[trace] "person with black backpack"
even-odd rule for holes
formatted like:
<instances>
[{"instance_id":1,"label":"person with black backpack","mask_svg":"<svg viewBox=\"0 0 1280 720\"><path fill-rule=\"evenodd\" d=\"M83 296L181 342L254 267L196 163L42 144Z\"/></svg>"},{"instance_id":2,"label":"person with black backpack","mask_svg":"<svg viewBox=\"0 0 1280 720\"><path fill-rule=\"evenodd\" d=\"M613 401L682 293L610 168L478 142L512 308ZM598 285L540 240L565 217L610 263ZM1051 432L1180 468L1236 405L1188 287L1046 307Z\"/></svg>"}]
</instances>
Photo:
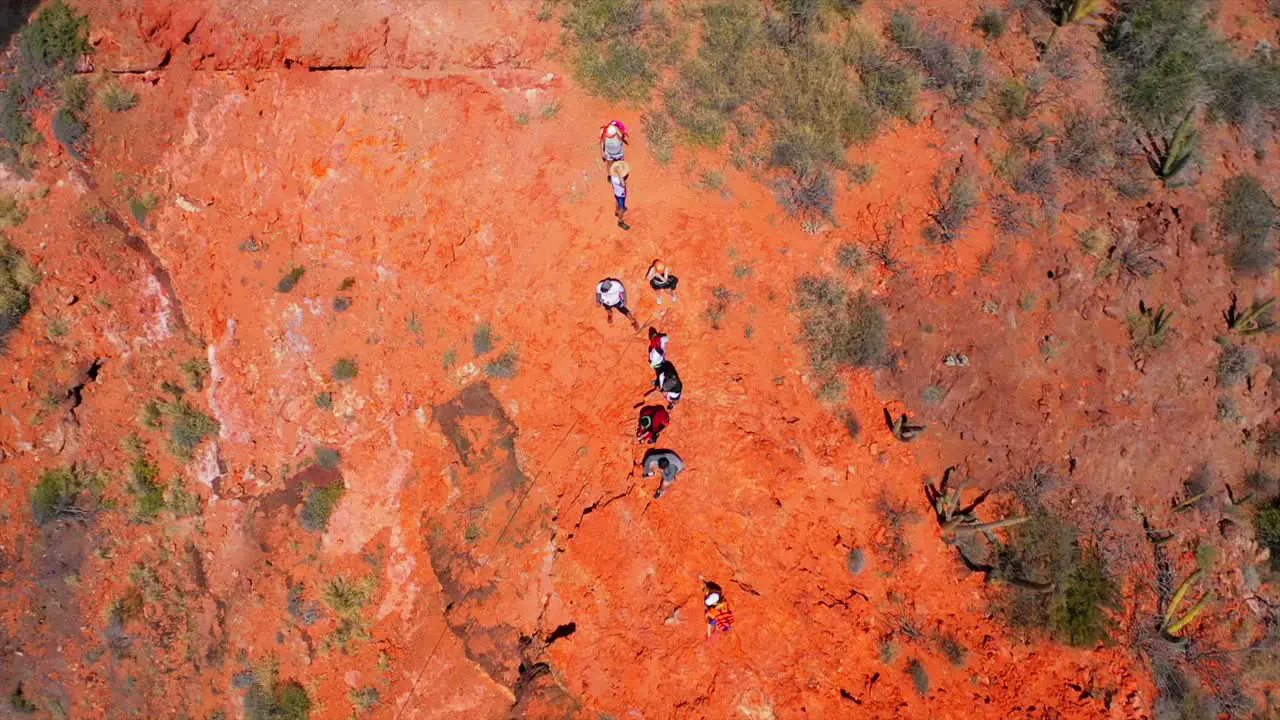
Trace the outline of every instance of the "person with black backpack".
<instances>
[{"instance_id":1,"label":"person with black backpack","mask_svg":"<svg viewBox=\"0 0 1280 720\"><path fill-rule=\"evenodd\" d=\"M655 378L652 388L645 393L646 396L655 390L659 390L668 401L667 409L672 409L682 396L682 382L673 363L664 359L659 365L655 366Z\"/></svg>"}]
</instances>

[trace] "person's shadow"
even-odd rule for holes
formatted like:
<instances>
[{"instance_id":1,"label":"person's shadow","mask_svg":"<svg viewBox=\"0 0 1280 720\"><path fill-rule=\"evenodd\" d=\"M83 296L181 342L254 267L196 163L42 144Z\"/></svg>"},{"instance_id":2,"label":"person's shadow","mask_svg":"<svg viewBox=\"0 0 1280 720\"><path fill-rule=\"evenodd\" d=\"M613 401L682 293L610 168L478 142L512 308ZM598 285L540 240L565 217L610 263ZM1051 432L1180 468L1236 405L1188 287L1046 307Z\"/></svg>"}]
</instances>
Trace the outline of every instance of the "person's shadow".
<instances>
[{"instance_id":1,"label":"person's shadow","mask_svg":"<svg viewBox=\"0 0 1280 720\"><path fill-rule=\"evenodd\" d=\"M14 35L27 23L28 19L39 3L39 0L0 0L0 48L6 47Z\"/></svg>"}]
</instances>

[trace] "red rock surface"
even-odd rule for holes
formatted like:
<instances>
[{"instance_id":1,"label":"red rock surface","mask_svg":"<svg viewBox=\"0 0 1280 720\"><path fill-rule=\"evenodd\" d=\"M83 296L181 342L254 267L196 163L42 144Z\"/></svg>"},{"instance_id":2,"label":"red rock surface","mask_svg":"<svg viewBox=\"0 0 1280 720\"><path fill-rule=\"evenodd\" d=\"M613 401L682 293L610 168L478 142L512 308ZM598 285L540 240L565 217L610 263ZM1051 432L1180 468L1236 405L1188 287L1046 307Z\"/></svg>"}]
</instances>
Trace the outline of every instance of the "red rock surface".
<instances>
[{"instance_id":1,"label":"red rock surface","mask_svg":"<svg viewBox=\"0 0 1280 720\"><path fill-rule=\"evenodd\" d=\"M958 462L992 486L1033 462L1074 463L1081 502L1159 511L1186 471L1209 455L1220 469L1244 467L1246 447L1212 420L1215 393L1184 390L1212 382L1212 335L1227 275L1194 270L1222 260L1191 241L1188 213L1208 211L1192 189L1104 219L1120 233L1151 233L1162 245L1168 299L1180 291L1186 306L1178 352L1134 367L1120 308L1137 304L1122 283L1099 285L1077 251L1046 279L1043 254L1010 247L997 274L979 272L984 254L999 247L988 219L952 252L920 246L933 172L990 135L942 115L890 129L857 153L877 163L875 180L840 195L837 226L811 235L783 216L765 185L729 168L723 193L694 188L689 173L653 162L640 132L631 143L631 232L618 230L595 146L595 128L613 116L639 127L638 111L590 97L564 76L556 24L537 22L534 2L346 2L82 2L91 19L96 64L143 96L131 113L94 112L92 161L81 169L63 155L36 178L49 191L11 236L45 274L1 367L0 680L61 704L73 718L242 716L234 675L272 658L318 702L313 717L349 717L352 689L375 686L381 700L360 716L388 718L1151 718L1155 691L1143 661L1125 643L1083 650L1013 634L991 611L982 576L965 570L929 518L921 481ZM834 408L817 400L791 301L796 277L833 266L838 244L864 238L891 216L910 254L906 273L866 272L855 281L888 306L902 369L848 374L846 399L864 428L851 440ZM41 530L30 521L30 492L43 468L75 462L109 473L106 495L127 508L125 434L136 429L168 478L183 476L205 502L200 517L137 525L124 510ZM637 468L633 407L651 379L642 337L592 304L592 285L606 275L626 280L637 318L668 333L687 391L661 444L678 449L690 466L660 502ZM222 427L186 466L166 452L162 433L137 425L140 409L189 357L207 359L211 377L193 397ZM290 608L290 587L319 608L325 583L339 575L372 580L368 638L332 646L333 612L308 626ZM316 446L337 448L346 492L323 535L303 530L298 515ZM136 562L156 568L163 589L124 630L132 648L108 627L106 608L130 587ZM887 532L872 505L885 492L919 513L907 527L910 556L898 565L871 550ZM699 577L722 583L739 619L731 633L704 640ZM1065 254L1075 235L1119 200L1083 194L1045 238ZM884 406L922 412L935 429L908 446L878 422ZM656 256L682 277L678 302L657 305L642 276ZM74 413L40 399L77 383L95 358L103 364ZM879 658L880 639L907 622L923 631L890 663ZM484 368L507 350L519 353L515 377L488 377ZM953 665L930 638L953 632L968 655ZM917 694L904 665L912 657L928 666L930 690ZM917 408L920 388L941 381L949 392L939 407ZM127 210L130 196L159 198L141 227ZM722 323L707 322L718 285L733 291ZM1046 335L1070 341L1059 363L1041 361ZM477 355L471 337L482 323L492 327L495 349ZM344 356L359 362L352 381L334 381L331 367ZM937 359L957 349L973 357L972 368L942 368ZM306 271L291 293L277 293L276 282L295 265ZM866 569L854 576L845 565L850 548L866 547ZM115 223L92 222L98 205L118 213ZM56 318L70 326L65 337L46 332ZM1013 310L1024 292L1035 296L1028 311ZM332 409L317 406L318 392L333 392Z\"/></svg>"}]
</instances>

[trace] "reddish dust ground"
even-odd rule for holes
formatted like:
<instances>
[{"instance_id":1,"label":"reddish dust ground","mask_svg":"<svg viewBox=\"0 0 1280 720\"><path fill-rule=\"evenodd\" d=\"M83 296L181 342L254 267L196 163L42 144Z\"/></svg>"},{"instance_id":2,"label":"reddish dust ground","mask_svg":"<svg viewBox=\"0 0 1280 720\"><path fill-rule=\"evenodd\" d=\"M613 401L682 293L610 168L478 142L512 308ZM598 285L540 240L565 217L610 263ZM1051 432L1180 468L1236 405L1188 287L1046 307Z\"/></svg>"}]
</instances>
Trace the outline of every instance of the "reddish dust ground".
<instances>
[{"instance_id":1,"label":"reddish dust ground","mask_svg":"<svg viewBox=\"0 0 1280 720\"><path fill-rule=\"evenodd\" d=\"M565 76L556 23L538 22L536 3L371 1L306 4L207 1L80 4L90 14L96 70L113 72L143 99L130 113L93 112L90 162L50 154L26 193L47 189L10 236L45 275L1 366L0 681L71 717L241 717L248 672L270 661L312 694L315 717L444 718L1151 717L1155 691L1143 660L1123 642L1081 650L1014 634L992 612L982 576L964 569L931 520L921 483L954 463L989 488L1045 462L1067 474L1063 503L1097 503L1099 525L1131 540L1133 578L1150 562L1132 506L1170 524L1167 499L1193 467L1208 460L1226 476L1244 466L1248 438L1214 420L1212 332L1230 286L1222 258L1191 237L1209 207L1195 187L1130 201L1075 187L1058 221L1025 244L999 240L985 211L963 243L941 250L920 241L935 172L962 158L983 168L997 139L930 98L920 123L895 125L850 159L875 161L875 179L840 195L836 223L809 234L781 213L766 186L709 155L656 164L638 131L631 144L631 232L615 228L594 129L613 116L639 128L638 111L591 98ZM900 269L866 268L850 281L887 305L898 369L848 374L841 404L817 400L791 299L798 276L835 267L838 245L869 240L887 224L902 244ZM633 407L651 379L643 338L593 305L593 285L607 275L625 280L637 318L668 333L686 393L664 438L690 465L660 502L637 468ZM208 361L209 379L186 396L221 424L188 465L168 453L164 433L138 424L143 405L193 357ZM29 496L41 469L74 463L104 472L117 510L35 526ZM167 480L182 476L204 505L196 518L132 521L124 437L137 431ZM1079 251L1074 232L1096 224L1156 239L1167 270L1139 290ZM1124 321L1139 299L1177 306L1177 350L1134 363ZM704 640L699 577L723 584L739 619L731 633ZM312 484L340 479L347 489L323 534L303 529L298 510ZM892 531L874 505L886 495L914 511L902 561L877 552ZM374 587L352 626L322 599L327 583L340 576ZM642 275L659 256L682 278L677 302L657 305ZM921 416L932 427L914 444L897 442L880 420L884 406ZM1250 428L1269 417L1271 385L1259 376L1240 399ZM1206 177L1257 166L1222 147L1206 154ZM135 586L145 595L141 613L113 623L107 608ZM725 172L722 190L699 189L684 160ZM1035 49L1012 44L994 54L1011 69L1031 59ZM306 469L319 446L339 450L337 470ZM1218 617L1241 623L1241 593L1227 589ZM1153 602L1135 579L1126 588L1144 622ZM949 659L935 640L952 634L966 652ZM376 703L357 711L352 691L376 688ZM354 379L332 378L339 358L358 363ZM863 422L855 440L839 417L844 407ZM290 293L276 285L295 266L306 270ZM906 670L911 659L928 669L924 688ZM850 549L865 549L865 569L850 572ZM971 358L967 368L941 364L957 350ZM1175 554L1185 571L1193 545L1180 542ZM59 399L81 382L79 405ZM473 336L491 327L491 349Z\"/></svg>"}]
</instances>

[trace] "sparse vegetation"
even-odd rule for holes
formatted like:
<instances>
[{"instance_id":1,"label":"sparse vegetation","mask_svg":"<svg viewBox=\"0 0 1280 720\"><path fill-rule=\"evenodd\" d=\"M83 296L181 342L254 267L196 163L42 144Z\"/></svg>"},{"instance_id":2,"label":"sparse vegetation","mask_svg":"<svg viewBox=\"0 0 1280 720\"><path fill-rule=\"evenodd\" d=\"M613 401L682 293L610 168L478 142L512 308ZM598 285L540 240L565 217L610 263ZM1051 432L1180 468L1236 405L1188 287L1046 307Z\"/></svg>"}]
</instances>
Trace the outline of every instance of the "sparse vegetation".
<instances>
[{"instance_id":1,"label":"sparse vegetation","mask_svg":"<svg viewBox=\"0 0 1280 720\"><path fill-rule=\"evenodd\" d=\"M1253 368L1254 360L1252 352L1245 346L1229 342L1224 342L1219 357L1217 368L1217 379L1220 387L1227 387L1237 384L1247 376Z\"/></svg>"},{"instance_id":2,"label":"sparse vegetation","mask_svg":"<svg viewBox=\"0 0 1280 720\"><path fill-rule=\"evenodd\" d=\"M306 690L297 682L292 680L281 683L278 679L276 667L272 665L257 672L244 700L244 715L246 720L308 720L313 704Z\"/></svg>"},{"instance_id":3,"label":"sparse vegetation","mask_svg":"<svg viewBox=\"0 0 1280 720\"><path fill-rule=\"evenodd\" d=\"M153 194L149 193L145 193L142 195L136 195L130 198L129 203L130 211L136 222L142 227L146 227L146 220L149 214L158 204L159 198Z\"/></svg>"},{"instance_id":4,"label":"sparse vegetation","mask_svg":"<svg viewBox=\"0 0 1280 720\"><path fill-rule=\"evenodd\" d=\"M1085 109L1068 110L1064 115L1060 142L1057 147L1056 157L1061 166L1077 177L1085 179L1094 177L1111 165L1110 148L1111 142L1101 118Z\"/></svg>"},{"instance_id":5,"label":"sparse vegetation","mask_svg":"<svg viewBox=\"0 0 1280 720\"><path fill-rule=\"evenodd\" d=\"M178 518L193 516L201 513L201 499L198 495L187 490L184 481L180 478L174 478L170 483L167 495L164 500L164 505Z\"/></svg>"},{"instance_id":6,"label":"sparse vegetation","mask_svg":"<svg viewBox=\"0 0 1280 720\"><path fill-rule=\"evenodd\" d=\"M967 175L957 173L947 184L941 175L935 175L933 189L937 208L929 214L934 223L926 227L925 232L926 238L933 242L948 243L958 239L960 233L970 220L979 200L979 193L975 181Z\"/></svg>"},{"instance_id":7,"label":"sparse vegetation","mask_svg":"<svg viewBox=\"0 0 1280 720\"><path fill-rule=\"evenodd\" d=\"M920 64L927 76L929 85L942 91L950 100L958 105L969 105L981 99L985 93L987 78L985 58L981 50L974 48L962 49L935 29L921 27L909 10L899 8L894 10L888 25L888 34L895 43Z\"/></svg>"},{"instance_id":8,"label":"sparse vegetation","mask_svg":"<svg viewBox=\"0 0 1280 720\"><path fill-rule=\"evenodd\" d=\"M102 101L107 110L114 113L125 112L136 107L140 99L139 94L116 83L110 83L102 94Z\"/></svg>"},{"instance_id":9,"label":"sparse vegetation","mask_svg":"<svg viewBox=\"0 0 1280 720\"><path fill-rule=\"evenodd\" d=\"M164 508L164 489L157 481L159 474L159 467L142 455L137 455L130 466L130 482L128 488L134 498L135 508L135 517L138 521L145 522L154 519Z\"/></svg>"},{"instance_id":10,"label":"sparse vegetation","mask_svg":"<svg viewBox=\"0 0 1280 720\"><path fill-rule=\"evenodd\" d=\"M803 322L802 336L809 353L810 360L816 370L827 373L846 367L870 367L884 364L887 353L886 323L882 312L863 294L852 295L841 282L831 277L810 275L799 278L796 287L796 308L806 316Z\"/></svg>"},{"instance_id":11,"label":"sparse vegetation","mask_svg":"<svg viewBox=\"0 0 1280 720\"><path fill-rule=\"evenodd\" d=\"M1007 17L1001 9L986 5L974 21L974 27L989 39L998 39L1003 36L1007 26Z\"/></svg>"},{"instance_id":12,"label":"sparse vegetation","mask_svg":"<svg viewBox=\"0 0 1280 720\"><path fill-rule=\"evenodd\" d=\"M316 406L322 409L331 409L333 406L333 392L324 391L316 394L315 397Z\"/></svg>"},{"instance_id":13,"label":"sparse vegetation","mask_svg":"<svg viewBox=\"0 0 1280 720\"><path fill-rule=\"evenodd\" d=\"M26 696L24 690L23 685L20 681L9 697L11 708L16 712L26 714L34 713L37 708Z\"/></svg>"},{"instance_id":14,"label":"sparse vegetation","mask_svg":"<svg viewBox=\"0 0 1280 720\"><path fill-rule=\"evenodd\" d=\"M203 358L190 358L182 363L180 367L189 388L197 391L202 389L204 380L209 375L211 368L207 360Z\"/></svg>"},{"instance_id":15,"label":"sparse vegetation","mask_svg":"<svg viewBox=\"0 0 1280 720\"><path fill-rule=\"evenodd\" d=\"M379 691L374 686L368 686L352 690L349 695L351 702L360 710L367 710L378 703L380 696Z\"/></svg>"},{"instance_id":16,"label":"sparse vegetation","mask_svg":"<svg viewBox=\"0 0 1280 720\"><path fill-rule=\"evenodd\" d=\"M1253 518L1255 533L1259 543L1269 548L1272 560L1272 566L1276 567L1280 562L1280 497L1257 510Z\"/></svg>"},{"instance_id":17,"label":"sparse vegetation","mask_svg":"<svg viewBox=\"0 0 1280 720\"><path fill-rule=\"evenodd\" d=\"M1230 250L1230 261L1235 271L1247 274L1258 274L1274 266L1276 253L1270 237L1272 228L1277 224L1277 207L1257 178L1247 174L1234 176L1225 182L1223 190L1224 198L1220 208L1221 224L1224 233L1233 244Z\"/></svg>"},{"instance_id":18,"label":"sparse vegetation","mask_svg":"<svg viewBox=\"0 0 1280 720\"><path fill-rule=\"evenodd\" d=\"M613 99L644 100L659 78L660 71L673 59L673 51L678 51L672 28L664 15L647 0L571 0L562 21L568 38L572 39L570 56L577 78L592 92Z\"/></svg>"},{"instance_id":19,"label":"sparse vegetation","mask_svg":"<svg viewBox=\"0 0 1280 720\"><path fill-rule=\"evenodd\" d=\"M22 206L12 194L5 193L0 195L0 228L12 227L20 225L26 220L26 213Z\"/></svg>"},{"instance_id":20,"label":"sparse vegetation","mask_svg":"<svg viewBox=\"0 0 1280 720\"><path fill-rule=\"evenodd\" d=\"M837 263L846 270L853 271L857 271L863 268L867 263L866 255L860 247L852 243L842 243L837 251Z\"/></svg>"},{"instance_id":21,"label":"sparse vegetation","mask_svg":"<svg viewBox=\"0 0 1280 720\"><path fill-rule=\"evenodd\" d=\"M486 364L484 370L487 376L505 379L513 378L516 374L518 370L518 362L519 358L517 349L511 348L506 350L495 359Z\"/></svg>"},{"instance_id":22,"label":"sparse vegetation","mask_svg":"<svg viewBox=\"0 0 1280 720\"><path fill-rule=\"evenodd\" d=\"M472 345L474 353L478 357L487 353L493 349L495 339L493 334L491 325L487 322L483 322L478 324L473 332L472 339Z\"/></svg>"},{"instance_id":23,"label":"sparse vegetation","mask_svg":"<svg viewBox=\"0 0 1280 720\"><path fill-rule=\"evenodd\" d=\"M1158 178L1167 183L1184 169L1193 157L1198 136L1194 120L1194 107L1183 118L1170 138L1166 139L1150 136L1144 148L1151 168Z\"/></svg>"},{"instance_id":24,"label":"sparse vegetation","mask_svg":"<svg viewBox=\"0 0 1280 720\"><path fill-rule=\"evenodd\" d=\"M159 410L168 420L170 431L169 444L171 452L181 461L186 462L192 458L195 450L205 438L219 431L220 426L218 422L179 396L175 399L158 405Z\"/></svg>"},{"instance_id":25,"label":"sparse vegetation","mask_svg":"<svg viewBox=\"0 0 1280 720\"><path fill-rule=\"evenodd\" d=\"M340 482L329 485L312 487L307 494L300 516L301 523L305 529L315 532L327 532L328 522L338 503L345 492L345 488Z\"/></svg>"},{"instance_id":26,"label":"sparse vegetation","mask_svg":"<svg viewBox=\"0 0 1280 720\"><path fill-rule=\"evenodd\" d=\"M913 658L908 662L907 671L911 678L914 687L917 693L923 696L928 694L930 687L930 683L927 671L922 662L917 659Z\"/></svg>"},{"instance_id":27,"label":"sparse vegetation","mask_svg":"<svg viewBox=\"0 0 1280 720\"><path fill-rule=\"evenodd\" d=\"M346 381L355 378L358 374L359 369L356 359L349 357L338 358L332 368L332 376L335 380L342 381Z\"/></svg>"},{"instance_id":28,"label":"sparse vegetation","mask_svg":"<svg viewBox=\"0 0 1280 720\"><path fill-rule=\"evenodd\" d=\"M17 327L30 308L30 292L40 279L38 273L17 248L0 238L0 350L3 350L6 336Z\"/></svg>"},{"instance_id":29,"label":"sparse vegetation","mask_svg":"<svg viewBox=\"0 0 1280 720\"><path fill-rule=\"evenodd\" d=\"M339 646L344 646L352 640L368 639L367 622L363 616L363 609L373 596L375 585L372 577L367 577L360 580L352 580L343 574L331 580L326 586L323 595L326 603L338 619L338 626L334 632L332 640Z\"/></svg>"},{"instance_id":30,"label":"sparse vegetation","mask_svg":"<svg viewBox=\"0 0 1280 720\"><path fill-rule=\"evenodd\" d=\"M86 511L77 504L80 494L97 481L95 477L73 465L68 467L54 468L43 471L38 482L32 491L31 496L33 518L37 524L43 525L59 517L81 515Z\"/></svg>"},{"instance_id":31,"label":"sparse vegetation","mask_svg":"<svg viewBox=\"0 0 1280 720\"><path fill-rule=\"evenodd\" d=\"M1155 310L1140 300L1138 312L1128 314L1127 321L1133 348L1136 352L1154 351L1162 347L1167 339L1167 335L1174 313L1166 311L1163 304Z\"/></svg>"},{"instance_id":32,"label":"sparse vegetation","mask_svg":"<svg viewBox=\"0 0 1280 720\"><path fill-rule=\"evenodd\" d=\"M276 291L282 293L288 293L294 288L301 279L305 273L305 268L301 266L295 266L278 281Z\"/></svg>"}]
</instances>

